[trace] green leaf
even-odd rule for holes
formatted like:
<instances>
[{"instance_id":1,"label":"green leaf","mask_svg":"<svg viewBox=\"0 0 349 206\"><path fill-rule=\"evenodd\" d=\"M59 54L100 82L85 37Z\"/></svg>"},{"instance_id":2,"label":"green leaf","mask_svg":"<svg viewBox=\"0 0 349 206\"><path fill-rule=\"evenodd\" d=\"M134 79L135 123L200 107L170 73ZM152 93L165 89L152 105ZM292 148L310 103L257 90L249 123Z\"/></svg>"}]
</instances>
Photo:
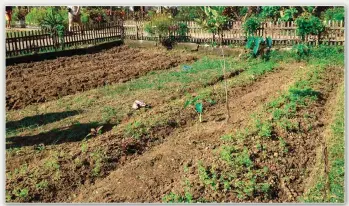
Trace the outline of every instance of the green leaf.
<instances>
[{"instance_id":1,"label":"green leaf","mask_svg":"<svg viewBox=\"0 0 349 206\"><path fill-rule=\"evenodd\" d=\"M255 44L253 50L253 54L256 56L258 53L259 47L261 42L261 38L257 38L255 41Z\"/></svg>"},{"instance_id":2,"label":"green leaf","mask_svg":"<svg viewBox=\"0 0 349 206\"><path fill-rule=\"evenodd\" d=\"M200 103L196 103L195 106L195 108L198 113L202 113L203 111L203 105L200 101Z\"/></svg>"},{"instance_id":3,"label":"green leaf","mask_svg":"<svg viewBox=\"0 0 349 206\"><path fill-rule=\"evenodd\" d=\"M272 46L272 41L271 37L267 37L266 40L267 45L270 49Z\"/></svg>"},{"instance_id":4,"label":"green leaf","mask_svg":"<svg viewBox=\"0 0 349 206\"><path fill-rule=\"evenodd\" d=\"M255 37L251 36L249 36L246 44L246 48L248 49L252 49L255 39Z\"/></svg>"},{"instance_id":5,"label":"green leaf","mask_svg":"<svg viewBox=\"0 0 349 206\"><path fill-rule=\"evenodd\" d=\"M184 103L184 108L186 108L190 105L192 101L190 100L186 100L185 105Z\"/></svg>"}]
</instances>

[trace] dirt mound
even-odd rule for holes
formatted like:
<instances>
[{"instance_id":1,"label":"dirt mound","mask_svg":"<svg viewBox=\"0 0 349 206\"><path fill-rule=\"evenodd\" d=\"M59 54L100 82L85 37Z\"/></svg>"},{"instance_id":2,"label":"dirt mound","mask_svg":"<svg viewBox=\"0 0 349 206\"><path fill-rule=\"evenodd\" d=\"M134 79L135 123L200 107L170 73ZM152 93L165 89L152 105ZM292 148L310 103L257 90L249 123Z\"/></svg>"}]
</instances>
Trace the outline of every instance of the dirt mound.
<instances>
[{"instance_id":1,"label":"dirt mound","mask_svg":"<svg viewBox=\"0 0 349 206\"><path fill-rule=\"evenodd\" d=\"M64 96L106 85L119 82L124 82L142 75L154 70L162 70L177 66L182 63L186 62L190 62L196 59L193 55L171 54L158 50L149 50L135 49L124 46L120 46L100 53L68 57L63 57L52 60L48 60L40 62L20 64L6 67L6 110L19 109L31 104L49 101Z\"/></svg>"}]
</instances>

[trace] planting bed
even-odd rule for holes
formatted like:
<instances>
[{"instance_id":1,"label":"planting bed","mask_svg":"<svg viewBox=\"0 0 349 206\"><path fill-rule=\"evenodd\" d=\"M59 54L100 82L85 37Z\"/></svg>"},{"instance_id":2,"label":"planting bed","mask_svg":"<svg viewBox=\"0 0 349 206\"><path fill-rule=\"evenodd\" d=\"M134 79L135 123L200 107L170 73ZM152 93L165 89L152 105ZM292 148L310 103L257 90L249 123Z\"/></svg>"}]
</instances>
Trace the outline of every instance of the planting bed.
<instances>
[{"instance_id":1,"label":"planting bed","mask_svg":"<svg viewBox=\"0 0 349 206\"><path fill-rule=\"evenodd\" d=\"M170 54L157 50L151 50L133 49L126 46L120 46L100 53L68 57L62 57L54 60L50 60L32 63L25 63L6 67L6 110L19 109L31 104L49 101L68 95L98 87L118 82L125 82L131 79L136 78L149 72L155 70L162 70L171 68L185 62L191 62L196 59L193 55L183 55L174 53Z\"/></svg>"},{"instance_id":2,"label":"planting bed","mask_svg":"<svg viewBox=\"0 0 349 206\"><path fill-rule=\"evenodd\" d=\"M201 202L302 202L308 190L315 185L312 175L316 168L322 171L324 167L318 167L319 152L325 144L325 129L330 128L333 117L331 109L336 107L334 103L344 79L342 63L327 58L299 62L288 56L272 56L270 60L227 58L227 75L223 77L220 56L206 56L195 62L198 54L163 51L154 49L131 49L123 46L100 53L8 67L7 81L6 160L6 197L8 202ZM191 99L198 98L203 104L202 122L200 122L194 105L184 106ZM151 106L134 111L131 106L135 99L143 100ZM225 99L224 78L228 86L228 102L231 118L227 120ZM31 107L24 106L41 101L46 101ZM185 62L187 69L175 67ZM321 189L318 195L323 196L325 190ZM25 86L29 95L24 96ZM23 78L24 85L18 83ZM15 92L22 94L16 97Z\"/></svg>"}]
</instances>

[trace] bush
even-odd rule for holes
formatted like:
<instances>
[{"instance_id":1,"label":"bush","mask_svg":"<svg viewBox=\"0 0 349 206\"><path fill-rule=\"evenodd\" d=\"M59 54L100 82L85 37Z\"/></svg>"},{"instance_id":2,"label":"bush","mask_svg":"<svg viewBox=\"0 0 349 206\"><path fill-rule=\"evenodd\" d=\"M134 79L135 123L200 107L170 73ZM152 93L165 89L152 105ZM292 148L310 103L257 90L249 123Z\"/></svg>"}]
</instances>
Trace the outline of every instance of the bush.
<instances>
[{"instance_id":1,"label":"bush","mask_svg":"<svg viewBox=\"0 0 349 206\"><path fill-rule=\"evenodd\" d=\"M26 16L28 13L27 9L23 8L18 9L17 6L14 10L13 8L12 19L14 21L25 20Z\"/></svg>"},{"instance_id":2,"label":"bush","mask_svg":"<svg viewBox=\"0 0 349 206\"><path fill-rule=\"evenodd\" d=\"M254 16L253 16L249 18L248 18L243 25L243 28L246 34L246 35L250 36L254 34L257 30L259 27L261 22L260 19Z\"/></svg>"},{"instance_id":3,"label":"bush","mask_svg":"<svg viewBox=\"0 0 349 206\"><path fill-rule=\"evenodd\" d=\"M296 8L292 7L293 8L286 9L283 14L283 15L280 19L281 21L285 21L285 22L289 21L293 21L294 20L294 16L298 13L298 10Z\"/></svg>"},{"instance_id":4,"label":"bush","mask_svg":"<svg viewBox=\"0 0 349 206\"><path fill-rule=\"evenodd\" d=\"M345 14L344 7L335 7L337 8L332 8L325 11L324 15L324 19L327 21L329 20L344 21Z\"/></svg>"},{"instance_id":5,"label":"bush","mask_svg":"<svg viewBox=\"0 0 349 206\"><path fill-rule=\"evenodd\" d=\"M294 45L292 49L295 53L297 56L297 60L299 60L303 59L308 56L309 56L310 52L310 51L309 47L305 44L296 44L298 45Z\"/></svg>"},{"instance_id":6,"label":"bush","mask_svg":"<svg viewBox=\"0 0 349 206\"><path fill-rule=\"evenodd\" d=\"M160 36L165 37L163 36L168 36L170 25L171 27L173 23L171 19L166 15L156 15L155 17L154 15L150 21L151 22L146 23L145 26L145 31L152 35L156 35L160 37Z\"/></svg>"},{"instance_id":7,"label":"bush","mask_svg":"<svg viewBox=\"0 0 349 206\"><path fill-rule=\"evenodd\" d=\"M28 14L27 14L25 19L27 24L37 25L41 24L40 23L44 18L47 13L47 8L32 8Z\"/></svg>"},{"instance_id":8,"label":"bush","mask_svg":"<svg viewBox=\"0 0 349 206\"><path fill-rule=\"evenodd\" d=\"M202 10L197 6L182 6L184 7L180 7L179 10L178 14L175 17L175 19L179 21L192 21L196 19L196 18L200 18L202 15Z\"/></svg>"},{"instance_id":9,"label":"bush","mask_svg":"<svg viewBox=\"0 0 349 206\"><path fill-rule=\"evenodd\" d=\"M60 13L55 9L51 8L48 8L45 16L41 22L40 21L40 26L51 34L51 36L55 37L57 34L61 42L61 46L63 47L64 43L64 34L65 28L64 23L64 19ZM59 44L59 43L54 37L55 44L56 48Z\"/></svg>"},{"instance_id":10,"label":"bush","mask_svg":"<svg viewBox=\"0 0 349 206\"><path fill-rule=\"evenodd\" d=\"M307 35L318 35L324 30L324 26L319 18L312 15L308 13L306 13L296 19L297 29L297 33L302 39L304 42L306 34Z\"/></svg>"},{"instance_id":11,"label":"bush","mask_svg":"<svg viewBox=\"0 0 349 206\"><path fill-rule=\"evenodd\" d=\"M43 7L41 8L33 7L27 15L26 14L25 20L27 24L36 25L41 25L41 23L48 14L49 11L54 10L55 10L56 13L59 13L63 20L64 25L67 25L68 23L68 11L65 9L59 9L52 7Z\"/></svg>"},{"instance_id":12,"label":"bush","mask_svg":"<svg viewBox=\"0 0 349 206\"><path fill-rule=\"evenodd\" d=\"M279 17L280 13L280 8L282 7L278 6L262 6L262 12L261 10L260 16L264 19L270 19L275 20Z\"/></svg>"},{"instance_id":13,"label":"bush","mask_svg":"<svg viewBox=\"0 0 349 206\"><path fill-rule=\"evenodd\" d=\"M109 19L106 13L106 11L100 8L96 8L98 9L85 10L85 11L81 17L85 18L80 20L85 20L83 21L88 22L90 19L92 22L93 23L105 23L109 21ZM89 20L87 20L87 15L89 18Z\"/></svg>"}]
</instances>

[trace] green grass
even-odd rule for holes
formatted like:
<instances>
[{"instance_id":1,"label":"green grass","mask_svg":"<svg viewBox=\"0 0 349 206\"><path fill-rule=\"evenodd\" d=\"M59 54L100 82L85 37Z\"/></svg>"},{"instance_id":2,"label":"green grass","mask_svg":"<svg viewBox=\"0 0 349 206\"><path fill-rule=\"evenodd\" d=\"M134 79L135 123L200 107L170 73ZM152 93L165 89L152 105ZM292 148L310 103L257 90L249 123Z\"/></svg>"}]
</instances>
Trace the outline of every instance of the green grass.
<instances>
[{"instance_id":1,"label":"green grass","mask_svg":"<svg viewBox=\"0 0 349 206\"><path fill-rule=\"evenodd\" d=\"M315 177L316 183L309 190L301 199L301 201L306 202L321 202L340 203L344 203L344 187L345 161L344 156L345 152L344 148L345 144L344 127L344 121L345 123L344 114L344 85L342 85L338 93L338 100L336 104L335 117L334 121L331 125L331 133L330 137L327 137L328 156L328 160L330 168L328 177L329 177L328 181L322 172L318 177ZM326 189L325 183L329 181L330 190L327 195L327 200L324 196L324 192Z\"/></svg>"}]
</instances>

